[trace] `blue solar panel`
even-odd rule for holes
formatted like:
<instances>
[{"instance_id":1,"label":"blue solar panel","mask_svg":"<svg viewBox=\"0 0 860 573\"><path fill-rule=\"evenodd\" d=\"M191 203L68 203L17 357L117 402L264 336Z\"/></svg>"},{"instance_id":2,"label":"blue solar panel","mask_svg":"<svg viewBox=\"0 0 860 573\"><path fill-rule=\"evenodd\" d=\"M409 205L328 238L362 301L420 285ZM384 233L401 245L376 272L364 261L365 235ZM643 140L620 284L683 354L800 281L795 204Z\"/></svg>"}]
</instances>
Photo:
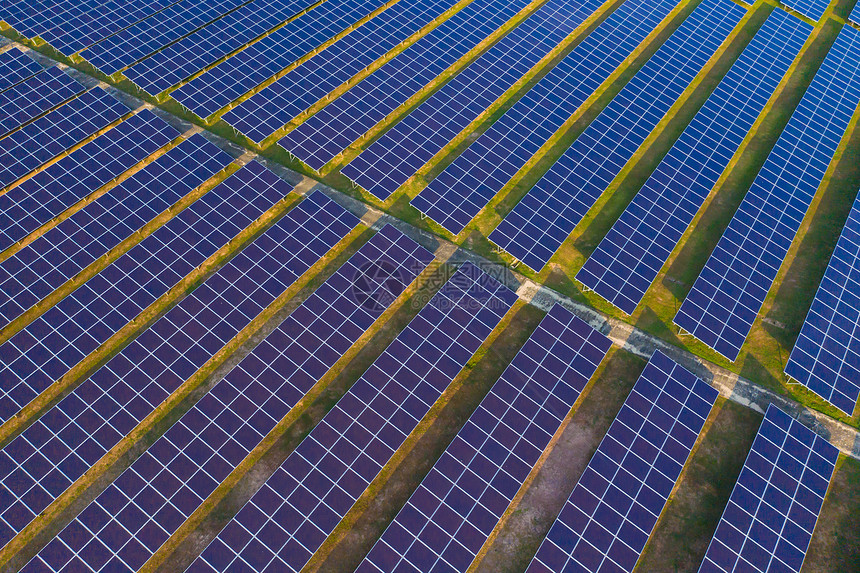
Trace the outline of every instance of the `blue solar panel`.
<instances>
[{"instance_id":1,"label":"blue solar panel","mask_svg":"<svg viewBox=\"0 0 860 573\"><path fill-rule=\"evenodd\" d=\"M285 288L328 251L330 244L349 232L356 218L318 193L303 207L297 207L250 247L237 256L139 336L8 445L0 453L2 503L0 510L0 543L4 543L44 509L160 404L268 304ZM276 199L290 189L288 185L255 162L218 188L241 188L241 195L232 194L228 201L216 206L224 217L232 217L245 224L248 220L226 208L231 202L242 203L240 196L262 193ZM276 243L269 253L258 245ZM259 285L252 277L256 272L263 282ZM215 211L202 214L211 221ZM295 248L289 253L281 242ZM315 237L312 230L321 230Z\"/></svg>"},{"instance_id":2,"label":"blue solar panel","mask_svg":"<svg viewBox=\"0 0 860 573\"><path fill-rule=\"evenodd\" d=\"M528 4L527 0L475 0L436 28L294 129L278 142L280 146L315 169L319 169L353 142L408 99L502 25Z\"/></svg>"},{"instance_id":3,"label":"blue solar panel","mask_svg":"<svg viewBox=\"0 0 860 573\"><path fill-rule=\"evenodd\" d=\"M419 273L433 258L431 254L391 227L386 227L366 244L253 351L156 442L23 570L91 570L136 571L266 436ZM356 286L366 297L356 297Z\"/></svg>"},{"instance_id":4,"label":"blue solar panel","mask_svg":"<svg viewBox=\"0 0 860 573\"><path fill-rule=\"evenodd\" d=\"M0 91L5 90L14 85L40 72L43 68L24 52L14 47L0 53Z\"/></svg>"},{"instance_id":5,"label":"blue solar panel","mask_svg":"<svg viewBox=\"0 0 860 573\"><path fill-rule=\"evenodd\" d=\"M626 0L586 38L456 159L410 203L420 211L427 214L451 232L459 232L514 175L615 69L659 24L677 4L679 0Z\"/></svg>"},{"instance_id":6,"label":"blue solar panel","mask_svg":"<svg viewBox=\"0 0 860 573\"><path fill-rule=\"evenodd\" d=\"M0 189L8 186L56 156L130 112L129 108L97 86L50 113L34 121L0 141Z\"/></svg>"},{"instance_id":7,"label":"blue solar panel","mask_svg":"<svg viewBox=\"0 0 860 573\"><path fill-rule=\"evenodd\" d=\"M159 158L2 262L0 268L0 327L4 326L55 290L83 269L113 248L185 195L230 163L231 157L197 133Z\"/></svg>"},{"instance_id":8,"label":"blue solar panel","mask_svg":"<svg viewBox=\"0 0 860 573\"><path fill-rule=\"evenodd\" d=\"M305 14L221 63L173 92L171 96L200 117L205 118L212 114L282 70L301 57L383 5L386 0L327 0Z\"/></svg>"},{"instance_id":9,"label":"blue solar panel","mask_svg":"<svg viewBox=\"0 0 860 573\"><path fill-rule=\"evenodd\" d=\"M6 249L15 242L25 237L91 193L118 176L178 136L179 132L149 110L145 109L7 192L0 196L0 250Z\"/></svg>"},{"instance_id":10,"label":"blue solar panel","mask_svg":"<svg viewBox=\"0 0 860 573\"><path fill-rule=\"evenodd\" d=\"M660 121L726 39L747 11L731 0L704 0L561 157L502 221L488 237L491 241L533 269L540 270L582 219Z\"/></svg>"},{"instance_id":11,"label":"blue solar panel","mask_svg":"<svg viewBox=\"0 0 860 573\"><path fill-rule=\"evenodd\" d=\"M196 32L171 45L124 71L124 75L146 92L155 95L164 91L218 60L313 4L315 0L255 0Z\"/></svg>"},{"instance_id":12,"label":"blue solar panel","mask_svg":"<svg viewBox=\"0 0 860 573\"><path fill-rule=\"evenodd\" d=\"M582 475L528 569L529 573L569 571L611 572L632 571L657 521L716 400L719 392L656 350Z\"/></svg>"},{"instance_id":13,"label":"blue solar panel","mask_svg":"<svg viewBox=\"0 0 860 573\"><path fill-rule=\"evenodd\" d=\"M830 3L830 0L781 0L784 5L797 11L813 20L818 21L822 18Z\"/></svg>"},{"instance_id":14,"label":"blue solar panel","mask_svg":"<svg viewBox=\"0 0 860 573\"><path fill-rule=\"evenodd\" d=\"M451 278L313 430L192 565L188 572L245 570L300 571L365 489L391 457L516 300L516 295L470 263L466 263Z\"/></svg>"},{"instance_id":15,"label":"blue solar panel","mask_svg":"<svg viewBox=\"0 0 860 573\"><path fill-rule=\"evenodd\" d=\"M576 276L579 281L628 314L632 314L705 200L778 85L812 30L811 26L779 9L775 9L669 152Z\"/></svg>"},{"instance_id":16,"label":"blue solar panel","mask_svg":"<svg viewBox=\"0 0 860 573\"><path fill-rule=\"evenodd\" d=\"M57 106L86 90L83 86L61 70L58 66L54 66L31 77L0 93L0 137L6 136L15 129Z\"/></svg>"},{"instance_id":17,"label":"blue solar panel","mask_svg":"<svg viewBox=\"0 0 860 573\"><path fill-rule=\"evenodd\" d=\"M674 319L677 325L732 361L736 358L795 236L860 99L860 31L845 25L775 146Z\"/></svg>"},{"instance_id":18,"label":"blue solar panel","mask_svg":"<svg viewBox=\"0 0 860 573\"><path fill-rule=\"evenodd\" d=\"M234 127L242 134L259 143L286 124L298 114L342 84L414 33L431 22L454 4L455 0L401 0L335 43L222 116L222 120Z\"/></svg>"},{"instance_id":19,"label":"blue solar panel","mask_svg":"<svg viewBox=\"0 0 860 573\"><path fill-rule=\"evenodd\" d=\"M611 341L557 304L544 319L472 415L359 567L358 573L383 572L466 571L509 505L592 376L611 345Z\"/></svg>"},{"instance_id":20,"label":"blue solar panel","mask_svg":"<svg viewBox=\"0 0 860 573\"><path fill-rule=\"evenodd\" d=\"M799 573L838 457L838 449L774 406L770 405L700 568L700 573L761 572L790 572Z\"/></svg>"},{"instance_id":21,"label":"blue solar panel","mask_svg":"<svg viewBox=\"0 0 860 573\"><path fill-rule=\"evenodd\" d=\"M855 6L848 18L849 21L859 26L860 26L860 1Z\"/></svg>"},{"instance_id":22,"label":"blue solar panel","mask_svg":"<svg viewBox=\"0 0 860 573\"><path fill-rule=\"evenodd\" d=\"M551 0L544 5L393 127L344 167L341 172L380 199L385 200L527 72L600 6L600 0L590 0L572 3L568 0Z\"/></svg>"}]
</instances>

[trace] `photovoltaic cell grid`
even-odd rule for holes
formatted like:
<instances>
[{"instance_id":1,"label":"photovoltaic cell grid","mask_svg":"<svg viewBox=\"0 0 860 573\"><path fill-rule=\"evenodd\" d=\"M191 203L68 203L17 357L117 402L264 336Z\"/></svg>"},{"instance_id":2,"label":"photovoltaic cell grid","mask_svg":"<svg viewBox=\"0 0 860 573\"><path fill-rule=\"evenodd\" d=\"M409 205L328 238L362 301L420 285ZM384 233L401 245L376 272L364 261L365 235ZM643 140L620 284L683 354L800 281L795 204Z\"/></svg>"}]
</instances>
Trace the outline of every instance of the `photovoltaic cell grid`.
<instances>
[{"instance_id":1,"label":"photovoltaic cell grid","mask_svg":"<svg viewBox=\"0 0 860 573\"><path fill-rule=\"evenodd\" d=\"M314 0L255 0L194 33L171 45L124 71L124 75L146 92L153 95L160 93L199 71L313 4Z\"/></svg>"},{"instance_id":2,"label":"photovoltaic cell grid","mask_svg":"<svg viewBox=\"0 0 860 573\"><path fill-rule=\"evenodd\" d=\"M528 4L527 0L474 0L436 28L294 129L278 142L280 146L315 169L319 169L394 110L502 25Z\"/></svg>"},{"instance_id":3,"label":"photovoltaic cell grid","mask_svg":"<svg viewBox=\"0 0 860 573\"><path fill-rule=\"evenodd\" d=\"M161 48L193 32L233 9L247 2L249 0L183 0L113 35L82 51L80 55L100 71L109 75L121 70L152 54Z\"/></svg>"},{"instance_id":4,"label":"photovoltaic cell grid","mask_svg":"<svg viewBox=\"0 0 860 573\"><path fill-rule=\"evenodd\" d=\"M342 84L454 5L455 0L401 0L299 66L222 116L224 121L252 140L258 143L280 129L301 112Z\"/></svg>"},{"instance_id":5,"label":"photovoltaic cell grid","mask_svg":"<svg viewBox=\"0 0 860 573\"><path fill-rule=\"evenodd\" d=\"M811 26L779 9L775 9L654 172L575 277L629 315L634 311L729 162L780 82L812 30Z\"/></svg>"},{"instance_id":6,"label":"photovoltaic cell grid","mask_svg":"<svg viewBox=\"0 0 860 573\"><path fill-rule=\"evenodd\" d=\"M28 55L17 48L12 48L0 53L0 91L5 90L14 85L40 72L43 68Z\"/></svg>"},{"instance_id":7,"label":"photovoltaic cell grid","mask_svg":"<svg viewBox=\"0 0 860 573\"><path fill-rule=\"evenodd\" d=\"M538 10L442 87L427 100L341 169L342 173L381 200L385 200L527 72L600 6L600 1L571 2L567 0L552 0L541 6Z\"/></svg>"},{"instance_id":8,"label":"photovoltaic cell grid","mask_svg":"<svg viewBox=\"0 0 860 573\"><path fill-rule=\"evenodd\" d=\"M664 116L726 39L747 12L744 8L730 0L705 0L694 11L514 208L488 237L491 241L533 269L541 270ZM478 213L470 210L467 214L474 216Z\"/></svg>"},{"instance_id":9,"label":"photovoltaic cell grid","mask_svg":"<svg viewBox=\"0 0 860 573\"><path fill-rule=\"evenodd\" d=\"M732 361L736 358L819 186L860 99L860 31L845 25L758 175L674 319L677 325Z\"/></svg>"},{"instance_id":10,"label":"photovoltaic cell grid","mask_svg":"<svg viewBox=\"0 0 860 573\"><path fill-rule=\"evenodd\" d=\"M0 137L7 136L10 132L85 90L83 86L61 70L58 66L54 66L27 79L0 93Z\"/></svg>"},{"instance_id":11,"label":"photovoltaic cell grid","mask_svg":"<svg viewBox=\"0 0 860 573\"><path fill-rule=\"evenodd\" d=\"M837 460L838 450L775 406L770 405L700 568L700 573L737 572L792 572L799 573Z\"/></svg>"},{"instance_id":12,"label":"photovoltaic cell grid","mask_svg":"<svg viewBox=\"0 0 860 573\"><path fill-rule=\"evenodd\" d=\"M848 18L849 21L857 25L860 25L860 3L857 3Z\"/></svg>"},{"instance_id":13,"label":"photovoltaic cell grid","mask_svg":"<svg viewBox=\"0 0 860 573\"><path fill-rule=\"evenodd\" d=\"M516 300L516 295L470 263L466 263L451 278L295 450L190 567L189 571L263 570L298 571L303 567L477 349Z\"/></svg>"},{"instance_id":14,"label":"photovoltaic cell grid","mask_svg":"<svg viewBox=\"0 0 860 573\"><path fill-rule=\"evenodd\" d=\"M129 108L121 103L99 87L95 87L48 114L30 123L7 137L0 140L0 188L7 186L71 147L130 112Z\"/></svg>"},{"instance_id":15,"label":"photovoltaic cell grid","mask_svg":"<svg viewBox=\"0 0 860 573\"><path fill-rule=\"evenodd\" d=\"M673 9L679 0L628 0L618 8L512 107L411 201L412 205L453 233L458 233L513 176L636 47Z\"/></svg>"},{"instance_id":16,"label":"photovoltaic cell grid","mask_svg":"<svg viewBox=\"0 0 860 573\"><path fill-rule=\"evenodd\" d=\"M429 253L390 226L385 228L367 243L249 355L190 410L34 559L23 571L71 569L97 571L137 570L263 439L421 271L433 258Z\"/></svg>"},{"instance_id":17,"label":"photovoltaic cell grid","mask_svg":"<svg viewBox=\"0 0 860 573\"><path fill-rule=\"evenodd\" d=\"M35 240L0 264L0 326L7 324L66 282L83 269L133 234L148 222L230 163L231 157L209 142L201 134L195 134L141 170Z\"/></svg>"},{"instance_id":18,"label":"photovoltaic cell grid","mask_svg":"<svg viewBox=\"0 0 860 573\"><path fill-rule=\"evenodd\" d=\"M588 571L597 572L632 571L676 483L718 394L716 390L700 380L659 351L655 352L588 465L529 567L528 572Z\"/></svg>"},{"instance_id":19,"label":"photovoltaic cell grid","mask_svg":"<svg viewBox=\"0 0 860 573\"><path fill-rule=\"evenodd\" d=\"M259 173L262 167L253 164L238 172L197 201L11 338L2 346L4 359L0 372L5 382L0 399L0 418L4 422L167 291L283 196L280 186L264 185Z\"/></svg>"},{"instance_id":20,"label":"photovoltaic cell grid","mask_svg":"<svg viewBox=\"0 0 860 573\"><path fill-rule=\"evenodd\" d=\"M149 110L145 109L12 189L0 197L0 250L5 249L37 229L92 192L98 189L138 163L178 136L179 132Z\"/></svg>"},{"instance_id":21,"label":"photovoltaic cell grid","mask_svg":"<svg viewBox=\"0 0 860 573\"><path fill-rule=\"evenodd\" d=\"M855 201L802 328L785 368L787 374L850 416L855 409L860 391L860 341L857 336L860 319L860 260L860 196Z\"/></svg>"},{"instance_id":22,"label":"photovoltaic cell grid","mask_svg":"<svg viewBox=\"0 0 860 573\"><path fill-rule=\"evenodd\" d=\"M822 17L830 4L830 0L781 0L782 4L797 11L815 21L819 21Z\"/></svg>"},{"instance_id":23,"label":"photovoltaic cell grid","mask_svg":"<svg viewBox=\"0 0 860 573\"><path fill-rule=\"evenodd\" d=\"M301 57L383 5L385 0L329 0L243 50L173 92L171 96L200 117L205 118L217 111L285 68Z\"/></svg>"},{"instance_id":24,"label":"photovoltaic cell grid","mask_svg":"<svg viewBox=\"0 0 860 573\"><path fill-rule=\"evenodd\" d=\"M494 528L611 346L611 341L557 304L543 320L442 456L358 568L358 573L385 572L466 571Z\"/></svg>"},{"instance_id":25,"label":"photovoltaic cell grid","mask_svg":"<svg viewBox=\"0 0 860 573\"><path fill-rule=\"evenodd\" d=\"M259 298L273 299L261 288L241 289L225 278L236 265L228 264L161 318L4 448L0 454L0 543L5 544L146 417L250 320L243 312L255 309ZM198 201L195 206L218 195L218 189L240 188L239 194L229 193L223 202L211 201L212 211L194 213L226 228L249 223L249 219L232 207L232 203L243 203L247 196L258 194L269 195L268 205L283 195L286 184L256 163L245 169ZM286 277L295 277L311 265L304 260L319 241L312 241L312 245L293 256L280 257L277 266L290 268ZM186 254L186 271L198 261ZM231 237L223 234L221 244ZM242 287L250 280L246 276ZM296 226L295 219L288 218Z\"/></svg>"}]
</instances>

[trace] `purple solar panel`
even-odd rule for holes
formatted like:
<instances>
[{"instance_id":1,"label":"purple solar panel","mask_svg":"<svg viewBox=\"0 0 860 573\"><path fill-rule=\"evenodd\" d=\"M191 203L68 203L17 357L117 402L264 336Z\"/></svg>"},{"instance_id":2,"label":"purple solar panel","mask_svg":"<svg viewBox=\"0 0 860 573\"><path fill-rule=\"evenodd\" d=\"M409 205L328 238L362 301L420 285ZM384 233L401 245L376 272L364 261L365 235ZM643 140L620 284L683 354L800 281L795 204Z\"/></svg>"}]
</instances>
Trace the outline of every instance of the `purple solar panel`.
<instances>
[{"instance_id":1,"label":"purple solar panel","mask_svg":"<svg viewBox=\"0 0 860 573\"><path fill-rule=\"evenodd\" d=\"M57 106L85 90L84 86L62 71L58 66L54 66L27 79L0 93L0 137L5 136L15 129Z\"/></svg>"},{"instance_id":2,"label":"purple solar panel","mask_svg":"<svg viewBox=\"0 0 860 573\"><path fill-rule=\"evenodd\" d=\"M0 91L5 90L14 85L40 72L43 68L24 52L14 47L0 53Z\"/></svg>"}]
</instances>

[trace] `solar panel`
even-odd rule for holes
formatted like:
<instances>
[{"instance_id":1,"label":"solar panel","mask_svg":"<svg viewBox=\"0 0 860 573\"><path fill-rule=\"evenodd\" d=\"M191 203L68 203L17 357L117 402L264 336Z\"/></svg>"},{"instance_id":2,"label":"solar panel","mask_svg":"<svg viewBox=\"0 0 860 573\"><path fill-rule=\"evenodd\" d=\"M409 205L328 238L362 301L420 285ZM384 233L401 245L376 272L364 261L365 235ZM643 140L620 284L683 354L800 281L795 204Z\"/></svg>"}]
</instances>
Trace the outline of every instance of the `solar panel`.
<instances>
[{"instance_id":1,"label":"solar panel","mask_svg":"<svg viewBox=\"0 0 860 573\"><path fill-rule=\"evenodd\" d=\"M593 456L529 567L528 572L586 571L601 572L632 571L677 481L718 395L717 391L677 364L658 350L653 355Z\"/></svg>"},{"instance_id":2,"label":"solar panel","mask_svg":"<svg viewBox=\"0 0 860 573\"><path fill-rule=\"evenodd\" d=\"M125 68L150 55L167 45L193 32L239 6L245 3L249 0L193 0L179 2L85 49L79 54L101 72L110 75Z\"/></svg>"},{"instance_id":3,"label":"solar panel","mask_svg":"<svg viewBox=\"0 0 860 573\"><path fill-rule=\"evenodd\" d=\"M700 573L777 571L799 573L836 463L838 452L836 448L773 405L770 405L700 568Z\"/></svg>"},{"instance_id":4,"label":"solar panel","mask_svg":"<svg viewBox=\"0 0 860 573\"><path fill-rule=\"evenodd\" d=\"M207 26L158 52L124 71L124 75L144 91L153 95L159 94L218 60L313 4L315 0L255 0Z\"/></svg>"},{"instance_id":5,"label":"solar panel","mask_svg":"<svg viewBox=\"0 0 860 573\"><path fill-rule=\"evenodd\" d=\"M303 567L453 379L515 301L516 295L470 263L466 263L451 278L302 442L191 566L188 571L264 570L297 571Z\"/></svg>"},{"instance_id":6,"label":"solar panel","mask_svg":"<svg viewBox=\"0 0 860 573\"><path fill-rule=\"evenodd\" d=\"M66 74L56 65L31 77L0 93L0 137L4 137L17 128L85 90L83 86Z\"/></svg>"},{"instance_id":7,"label":"solar panel","mask_svg":"<svg viewBox=\"0 0 860 573\"><path fill-rule=\"evenodd\" d=\"M0 250L4 250L17 241L25 237L91 193L112 180L178 136L179 132L149 110L145 109L137 114L0 196Z\"/></svg>"},{"instance_id":8,"label":"solar panel","mask_svg":"<svg viewBox=\"0 0 860 573\"><path fill-rule=\"evenodd\" d=\"M730 360L735 360L795 236L860 99L860 30L844 26L787 125L674 319L675 324Z\"/></svg>"},{"instance_id":9,"label":"solar panel","mask_svg":"<svg viewBox=\"0 0 860 573\"><path fill-rule=\"evenodd\" d=\"M14 254L0 263L0 327L4 326L51 293L86 267L132 235L145 224L230 163L231 157L209 142L199 133L169 151L122 183L115 187Z\"/></svg>"},{"instance_id":10,"label":"solar panel","mask_svg":"<svg viewBox=\"0 0 860 573\"><path fill-rule=\"evenodd\" d=\"M830 0L781 0L784 5L797 11L815 21L819 21L822 17L830 4Z\"/></svg>"},{"instance_id":11,"label":"solar panel","mask_svg":"<svg viewBox=\"0 0 860 573\"><path fill-rule=\"evenodd\" d=\"M69 295L2 345L4 359L0 373L4 380L0 401L0 420L5 422L39 394L203 262L289 191L281 181L253 162L212 190Z\"/></svg>"},{"instance_id":12,"label":"solar panel","mask_svg":"<svg viewBox=\"0 0 860 573\"><path fill-rule=\"evenodd\" d=\"M298 114L342 84L454 5L455 0L401 0L262 90L223 115L221 119L255 142L260 142L281 128Z\"/></svg>"},{"instance_id":13,"label":"solar panel","mask_svg":"<svg viewBox=\"0 0 860 573\"><path fill-rule=\"evenodd\" d=\"M385 200L527 72L600 6L600 0L571 3L566 0L550 0L452 79L341 169L341 173L348 177L381 200Z\"/></svg>"},{"instance_id":14,"label":"solar panel","mask_svg":"<svg viewBox=\"0 0 860 573\"><path fill-rule=\"evenodd\" d=\"M221 63L173 92L171 96L200 117L206 118L285 68L301 57L383 5L386 0L327 0L305 14Z\"/></svg>"},{"instance_id":15,"label":"solar panel","mask_svg":"<svg viewBox=\"0 0 860 573\"><path fill-rule=\"evenodd\" d=\"M2 450L3 475L0 479L0 491L4 492L0 509L0 543L4 543L44 509L160 404L280 293L268 289L284 288L304 272L337 241L349 231L356 218L318 193L302 207L296 207L268 232L221 269L161 318ZM258 192L281 197L290 186L257 164L244 172L252 177L249 182L224 183L221 187L241 186L244 196ZM222 203L219 208L225 217L235 215ZM289 253L280 243L299 246ZM275 243L268 251L260 246Z\"/></svg>"},{"instance_id":16,"label":"solar panel","mask_svg":"<svg viewBox=\"0 0 860 573\"><path fill-rule=\"evenodd\" d=\"M695 10L515 207L488 237L494 243L533 269L540 270L582 219L693 80L726 39L747 11L731 0L705 0Z\"/></svg>"},{"instance_id":17,"label":"solar panel","mask_svg":"<svg viewBox=\"0 0 860 573\"><path fill-rule=\"evenodd\" d=\"M783 77L812 30L811 26L779 9L775 9L668 153L577 274L577 279L626 313L632 314L674 249Z\"/></svg>"},{"instance_id":18,"label":"solar panel","mask_svg":"<svg viewBox=\"0 0 860 573\"><path fill-rule=\"evenodd\" d=\"M0 139L0 189L14 182L56 156L90 136L130 112L129 108L121 103L99 87L95 87L55 110L25 126L8 137Z\"/></svg>"},{"instance_id":19,"label":"solar panel","mask_svg":"<svg viewBox=\"0 0 860 573\"><path fill-rule=\"evenodd\" d=\"M466 571L509 505L592 376L611 345L611 341L557 304L543 320L487 395L358 568L358 573L401 571Z\"/></svg>"},{"instance_id":20,"label":"solar panel","mask_svg":"<svg viewBox=\"0 0 860 573\"><path fill-rule=\"evenodd\" d=\"M291 131L278 142L280 146L315 169L319 169L354 141L414 95L430 81L471 50L528 4L527 0L474 0L436 28Z\"/></svg>"},{"instance_id":21,"label":"solar panel","mask_svg":"<svg viewBox=\"0 0 860 573\"><path fill-rule=\"evenodd\" d=\"M860 3L857 3L848 18L849 21L857 25L860 25Z\"/></svg>"},{"instance_id":22,"label":"solar panel","mask_svg":"<svg viewBox=\"0 0 860 573\"><path fill-rule=\"evenodd\" d=\"M677 4L679 0L627 0L584 39L557 65L479 137L410 203L452 232L463 228L561 126L571 115L611 74L659 24Z\"/></svg>"},{"instance_id":23,"label":"solar panel","mask_svg":"<svg viewBox=\"0 0 860 573\"><path fill-rule=\"evenodd\" d=\"M244 459L374 321L432 259L431 254L391 227L383 228L235 368L177 422L40 553L28 567L35 568L87 570L136 571ZM355 297L357 286L364 296Z\"/></svg>"},{"instance_id":24,"label":"solar panel","mask_svg":"<svg viewBox=\"0 0 860 573\"><path fill-rule=\"evenodd\" d=\"M14 85L40 72L43 68L24 52L14 47L0 53L0 91L5 90Z\"/></svg>"}]
</instances>

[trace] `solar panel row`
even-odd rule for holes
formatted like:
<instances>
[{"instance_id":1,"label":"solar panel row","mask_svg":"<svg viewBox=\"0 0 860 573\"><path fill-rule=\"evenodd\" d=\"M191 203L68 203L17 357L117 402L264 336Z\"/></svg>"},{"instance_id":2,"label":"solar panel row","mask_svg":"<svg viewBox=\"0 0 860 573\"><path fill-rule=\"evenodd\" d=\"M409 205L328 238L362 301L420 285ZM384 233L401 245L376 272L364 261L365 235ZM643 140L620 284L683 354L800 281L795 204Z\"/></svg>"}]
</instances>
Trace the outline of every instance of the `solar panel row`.
<instances>
[{"instance_id":1,"label":"solar panel row","mask_svg":"<svg viewBox=\"0 0 860 573\"><path fill-rule=\"evenodd\" d=\"M556 66L479 137L416 197L410 203L454 234L458 233L562 125L571 115L611 74L659 24L677 4L678 0L647 1L643 0L627 0L584 39Z\"/></svg>"},{"instance_id":2,"label":"solar panel row","mask_svg":"<svg viewBox=\"0 0 860 573\"><path fill-rule=\"evenodd\" d=\"M797 11L815 21L819 21L822 17L830 4L830 0L782 0L783 4Z\"/></svg>"},{"instance_id":3,"label":"solar panel row","mask_svg":"<svg viewBox=\"0 0 860 573\"><path fill-rule=\"evenodd\" d=\"M732 361L736 359L827 169L860 99L860 31L846 25L840 33L782 134L674 319L674 323Z\"/></svg>"},{"instance_id":4,"label":"solar panel row","mask_svg":"<svg viewBox=\"0 0 860 573\"><path fill-rule=\"evenodd\" d=\"M169 151L122 183L109 191L20 250L0 264L0 316L4 325L10 322L124 240L131 236L145 224L230 163L231 157L197 134Z\"/></svg>"},{"instance_id":5,"label":"solar panel row","mask_svg":"<svg viewBox=\"0 0 860 573\"><path fill-rule=\"evenodd\" d=\"M413 34L431 22L455 4L456 0L401 0L353 31L222 116L224 121L255 142L260 142L284 126L298 114L342 84Z\"/></svg>"},{"instance_id":6,"label":"solar panel row","mask_svg":"<svg viewBox=\"0 0 860 573\"><path fill-rule=\"evenodd\" d=\"M543 320L440 458L359 567L358 572L389 572L466 571L509 505L592 376L611 345L611 341L557 304Z\"/></svg>"},{"instance_id":7,"label":"solar panel row","mask_svg":"<svg viewBox=\"0 0 860 573\"><path fill-rule=\"evenodd\" d=\"M768 409L701 566L700 573L762 572L800 572L837 459L838 449L771 404Z\"/></svg>"},{"instance_id":8,"label":"solar panel row","mask_svg":"<svg viewBox=\"0 0 860 573\"><path fill-rule=\"evenodd\" d=\"M144 91L153 95L159 94L218 60L313 4L314 0L255 0L196 32L184 38L125 70L124 75Z\"/></svg>"},{"instance_id":9,"label":"solar panel row","mask_svg":"<svg viewBox=\"0 0 860 573\"><path fill-rule=\"evenodd\" d=\"M693 12L526 195L489 235L491 241L533 269L540 270L579 223L708 61L717 51L746 13L745 9L731 0L704 0Z\"/></svg>"},{"instance_id":10,"label":"solar panel row","mask_svg":"<svg viewBox=\"0 0 860 573\"><path fill-rule=\"evenodd\" d=\"M0 91L5 90L14 85L40 72L43 68L24 52L14 47L0 53Z\"/></svg>"},{"instance_id":11,"label":"solar panel row","mask_svg":"<svg viewBox=\"0 0 860 573\"><path fill-rule=\"evenodd\" d=\"M848 20L856 25L860 26L860 3L854 5L854 7L851 13L848 18Z\"/></svg>"},{"instance_id":12,"label":"solar panel row","mask_svg":"<svg viewBox=\"0 0 860 573\"><path fill-rule=\"evenodd\" d=\"M412 176L428 161L513 85L600 6L600 0L589 0L585 2L571 2L567 0L550 0L457 75L340 170L341 172L381 200L385 200Z\"/></svg>"},{"instance_id":13,"label":"solar panel row","mask_svg":"<svg viewBox=\"0 0 860 573\"><path fill-rule=\"evenodd\" d=\"M58 66L54 66L38 73L0 93L0 137L4 137L17 128L86 90L83 86L61 70Z\"/></svg>"},{"instance_id":14,"label":"solar panel row","mask_svg":"<svg viewBox=\"0 0 860 573\"><path fill-rule=\"evenodd\" d=\"M17 241L25 237L91 193L120 175L178 136L179 132L149 110L145 109L8 191L0 197L0 250L6 249Z\"/></svg>"},{"instance_id":15,"label":"solar panel row","mask_svg":"<svg viewBox=\"0 0 860 573\"><path fill-rule=\"evenodd\" d=\"M285 68L301 57L366 16L384 4L387 0L327 0L305 14L221 63L173 92L171 96L200 117L205 118L217 111Z\"/></svg>"},{"instance_id":16,"label":"solar panel row","mask_svg":"<svg viewBox=\"0 0 860 573\"><path fill-rule=\"evenodd\" d=\"M433 258L429 253L390 226L385 228L367 243L253 351L156 442L23 570L63 570L137 570L264 438L417 275ZM357 280L368 299L356 297Z\"/></svg>"},{"instance_id":17,"label":"solar panel row","mask_svg":"<svg viewBox=\"0 0 860 573\"><path fill-rule=\"evenodd\" d=\"M319 169L359 137L414 95L429 82L471 50L528 4L527 0L474 0L436 28L294 129L277 143L315 169Z\"/></svg>"},{"instance_id":18,"label":"solar panel row","mask_svg":"<svg viewBox=\"0 0 860 573\"><path fill-rule=\"evenodd\" d=\"M577 274L577 279L626 313L632 314L705 200L797 55L812 30L811 26L779 9L775 9L716 88L675 144Z\"/></svg>"},{"instance_id":19,"label":"solar panel row","mask_svg":"<svg viewBox=\"0 0 860 573\"><path fill-rule=\"evenodd\" d=\"M0 543L5 544L100 459L228 341L250 320L243 312L263 308L255 301L275 298L262 288L245 288L252 280L241 273L241 267L229 263L167 313L2 449L0 456ZM258 164L252 163L183 212L177 219L221 192L224 200L210 202L211 211L197 210L195 217L204 216L213 225L219 225L215 212L227 219L220 225L226 229L235 224L247 224L250 219L230 207L233 202L247 207L249 199L262 203L255 195L268 195L267 205L289 193L289 186ZM274 276L288 282L307 270L316 260L319 244L331 238L327 235L324 239L309 238L307 247L294 254L282 253L275 267L287 269L285 273ZM299 221L311 219L306 212L302 218L286 216L284 225L292 225L292 233L300 233L305 226ZM173 271L189 271L195 261L193 249L189 248L185 269L173 266ZM316 226L326 226L322 216ZM240 287L228 279L239 280ZM186 235L177 240L194 238ZM225 234L222 243L231 237Z\"/></svg>"},{"instance_id":20,"label":"solar panel row","mask_svg":"<svg viewBox=\"0 0 860 573\"><path fill-rule=\"evenodd\" d=\"M368 485L377 475L516 300L516 295L469 262L460 268L313 430L191 566L188 571L265 570L298 571L305 565Z\"/></svg>"},{"instance_id":21,"label":"solar panel row","mask_svg":"<svg viewBox=\"0 0 860 573\"><path fill-rule=\"evenodd\" d=\"M677 364L658 350L653 355L609 429L529 567L528 572L588 571L597 572L632 571L677 481L718 395L717 391Z\"/></svg>"}]
</instances>

